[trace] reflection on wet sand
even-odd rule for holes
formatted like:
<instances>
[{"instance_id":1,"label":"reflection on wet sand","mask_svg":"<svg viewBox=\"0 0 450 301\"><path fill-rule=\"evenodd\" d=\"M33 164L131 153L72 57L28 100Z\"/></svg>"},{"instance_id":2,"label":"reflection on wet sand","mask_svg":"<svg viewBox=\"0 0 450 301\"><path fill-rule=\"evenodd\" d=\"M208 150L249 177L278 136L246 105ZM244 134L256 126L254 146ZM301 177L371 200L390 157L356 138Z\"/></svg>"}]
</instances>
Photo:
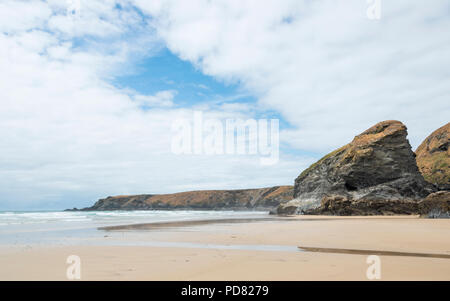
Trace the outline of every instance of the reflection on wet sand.
<instances>
[{"instance_id":1,"label":"reflection on wet sand","mask_svg":"<svg viewBox=\"0 0 450 301\"><path fill-rule=\"evenodd\" d=\"M112 226L103 227L99 227L98 230L112 231L135 230L149 230L165 228L179 227L198 226L212 224L220 224L243 223L256 222L260 221L281 220L285 220L280 218L264 217L259 218L230 218L222 219L200 220L189 220L185 221L165 222L146 223Z\"/></svg>"},{"instance_id":2,"label":"reflection on wet sand","mask_svg":"<svg viewBox=\"0 0 450 301\"><path fill-rule=\"evenodd\" d=\"M299 246L299 250L308 252L331 253L345 254L366 255L400 256L417 257L440 258L450 259L450 254L444 254L422 253L399 252L393 251L371 250L348 249L330 248L307 247Z\"/></svg>"}]
</instances>

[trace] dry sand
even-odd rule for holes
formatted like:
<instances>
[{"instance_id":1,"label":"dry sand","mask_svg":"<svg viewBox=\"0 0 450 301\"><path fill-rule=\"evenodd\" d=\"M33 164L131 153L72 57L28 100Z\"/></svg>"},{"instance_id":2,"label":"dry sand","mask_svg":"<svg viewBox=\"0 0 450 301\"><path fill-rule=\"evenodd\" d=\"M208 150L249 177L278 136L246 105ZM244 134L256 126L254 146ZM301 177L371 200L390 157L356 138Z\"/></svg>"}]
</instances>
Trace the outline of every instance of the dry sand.
<instances>
[{"instance_id":1,"label":"dry sand","mask_svg":"<svg viewBox=\"0 0 450 301\"><path fill-rule=\"evenodd\" d=\"M166 227L160 224L155 228L147 226L120 228L105 232L104 240L98 244L88 245L39 247L33 246L4 246L0 248L0 280L66 280L67 256L78 255L81 259L81 280L367 280L366 271L369 266L366 262L368 254L358 254L358 250L371 250L379 253L381 261L381 280L450 280L450 258L420 257L429 254L445 257L450 256L450 219L422 219L415 217L302 217L258 221L243 221L239 223L205 223L186 225L172 223ZM296 250L296 246L315 248L313 252ZM165 242L172 245L152 246L156 242ZM138 246L132 244L137 240L144 245ZM278 246L273 250L269 250L271 246ZM125 246L128 241L131 245Z\"/></svg>"}]
</instances>

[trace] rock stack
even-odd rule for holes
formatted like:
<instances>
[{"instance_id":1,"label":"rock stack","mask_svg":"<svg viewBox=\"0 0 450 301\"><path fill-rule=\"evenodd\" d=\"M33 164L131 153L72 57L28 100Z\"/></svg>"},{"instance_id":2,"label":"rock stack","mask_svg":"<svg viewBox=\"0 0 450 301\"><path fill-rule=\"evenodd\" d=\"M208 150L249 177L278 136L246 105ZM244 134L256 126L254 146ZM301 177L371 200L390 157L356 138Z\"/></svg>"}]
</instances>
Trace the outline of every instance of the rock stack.
<instances>
[{"instance_id":1,"label":"rock stack","mask_svg":"<svg viewBox=\"0 0 450 301\"><path fill-rule=\"evenodd\" d=\"M425 180L435 185L440 190L450 190L450 152L449 148L450 140L450 123L448 123L435 131L423 141L416 151L416 159L419 170L424 176Z\"/></svg>"},{"instance_id":2,"label":"rock stack","mask_svg":"<svg viewBox=\"0 0 450 301\"><path fill-rule=\"evenodd\" d=\"M407 129L400 121L384 121L375 125L354 138L352 142L330 153L301 173L295 181L294 192L294 200L280 205L277 209L278 214L321 214L344 215L380 215L403 214L419 214L423 207L418 203L437 190L433 185L425 181L417 166L415 156L407 139Z\"/></svg>"}]
</instances>

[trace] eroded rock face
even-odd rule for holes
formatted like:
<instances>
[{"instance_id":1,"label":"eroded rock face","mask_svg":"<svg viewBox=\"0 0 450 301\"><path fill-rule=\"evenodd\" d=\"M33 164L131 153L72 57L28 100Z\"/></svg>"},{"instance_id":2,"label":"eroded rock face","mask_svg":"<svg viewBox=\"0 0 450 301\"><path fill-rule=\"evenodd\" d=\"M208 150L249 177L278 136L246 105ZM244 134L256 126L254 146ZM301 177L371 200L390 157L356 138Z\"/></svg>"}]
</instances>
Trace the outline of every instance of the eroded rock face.
<instances>
[{"instance_id":1,"label":"eroded rock face","mask_svg":"<svg viewBox=\"0 0 450 301\"><path fill-rule=\"evenodd\" d=\"M434 190L432 186L424 180L417 167L414 154L407 139L407 129L400 121L384 121L375 125L354 138L352 142L330 153L301 173L295 181L294 192L294 200L282 205L277 209L281 212L285 206L298 206L297 213L314 214L328 202L331 205L345 208L349 205L354 208L361 208L361 213L368 212L372 214L382 214L391 212L397 214L394 204L400 204L399 201L407 202L406 207L412 202L416 202L425 197ZM403 209L399 211L409 211L409 209ZM339 209L342 214L346 211Z\"/></svg>"},{"instance_id":2,"label":"eroded rock face","mask_svg":"<svg viewBox=\"0 0 450 301\"><path fill-rule=\"evenodd\" d=\"M272 215L276 214L277 215L294 215L298 214L298 206L294 204L292 205L284 205L280 204L278 207L273 210L270 211L271 216Z\"/></svg>"},{"instance_id":3,"label":"eroded rock face","mask_svg":"<svg viewBox=\"0 0 450 301\"><path fill-rule=\"evenodd\" d=\"M327 215L350 216L354 215L358 216L377 215L418 215L420 202L406 199L404 200L355 200L340 196L331 196L323 198L320 206L316 208L307 210L305 214L323 215Z\"/></svg>"},{"instance_id":4,"label":"eroded rock face","mask_svg":"<svg viewBox=\"0 0 450 301\"><path fill-rule=\"evenodd\" d=\"M351 200L346 197L340 196L328 196L323 198L319 207L313 209L309 209L304 212L305 214L320 215L357 216L380 215L419 215L428 218L450 218L450 191L439 191L429 195L424 199L419 201L406 199L404 200ZM298 213L299 208L291 205L286 205L277 213L281 215L293 215Z\"/></svg>"},{"instance_id":5,"label":"eroded rock face","mask_svg":"<svg viewBox=\"0 0 450 301\"><path fill-rule=\"evenodd\" d=\"M435 131L423 141L416 151L416 159L418 167L425 179L427 181L434 184L443 190L450 190L450 151L449 147L450 141L450 123L448 123Z\"/></svg>"},{"instance_id":6,"label":"eroded rock face","mask_svg":"<svg viewBox=\"0 0 450 301\"><path fill-rule=\"evenodd\" d=\"M423 201L419 203L419 211L422 216L430 218L450 218L450 191L438 191L440 192L433 193L427 196Z\"/></svg>"}]
</instances>

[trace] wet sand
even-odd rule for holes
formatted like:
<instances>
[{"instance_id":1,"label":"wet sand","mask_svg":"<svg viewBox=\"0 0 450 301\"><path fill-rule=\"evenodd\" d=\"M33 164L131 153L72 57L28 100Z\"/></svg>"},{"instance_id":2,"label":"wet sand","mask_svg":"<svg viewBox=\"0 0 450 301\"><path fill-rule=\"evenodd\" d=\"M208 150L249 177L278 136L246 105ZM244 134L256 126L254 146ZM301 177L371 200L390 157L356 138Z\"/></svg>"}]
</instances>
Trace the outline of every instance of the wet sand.
<instances>
[{"instance_id":1,"label":"wet sand","mask_svg":"<svg viewBox=\"0 0 450 301\"><path fill-rule=\"evenodd\" d=\"M81 280L367 280L366 272L370 264L366 262L368 255L379 255L381 262L381 280L450 280L450 219L422 219L415 217L347 217L302 216L291 218L271 218L258 220L185 222L153 225L145 224L102 229L103 238L85 245L39 246L0 246L0 280L66 280L67 256L76 254L81 260Z\"/></svg>"},{"instance_id":2,"label":"wet sand","mask_svg":"<svg viewBox=\"0 0 450 301\"><path fill-rule=\"evenodd\" d=\"M450 259L450 254L442 254L424 253L402 252L391 251L377 250L372 250L350 249L326 248L321 248L298 246L299 250L307 252L331 253L340 254L351 254L364 255L391 256L414 257L437 258Z\"/></svg>"},{"instance_id":3,"label":"wet sand","mask_svg":"<svg viewBox=\"0 0 450 301\"><path fill-rule=\"evenodd\" d=\"M280 221L284 219L278 218L263 217L261 218L233 218L219 219L197 220L178 221L166 222L142 223L138 224L124 225L101 227L98 228L99 230L112 231L139 230L153 230L158 229L184 227L206 225L221 224L244 223L279 220Z\"/></svg>"}]
</instances>

